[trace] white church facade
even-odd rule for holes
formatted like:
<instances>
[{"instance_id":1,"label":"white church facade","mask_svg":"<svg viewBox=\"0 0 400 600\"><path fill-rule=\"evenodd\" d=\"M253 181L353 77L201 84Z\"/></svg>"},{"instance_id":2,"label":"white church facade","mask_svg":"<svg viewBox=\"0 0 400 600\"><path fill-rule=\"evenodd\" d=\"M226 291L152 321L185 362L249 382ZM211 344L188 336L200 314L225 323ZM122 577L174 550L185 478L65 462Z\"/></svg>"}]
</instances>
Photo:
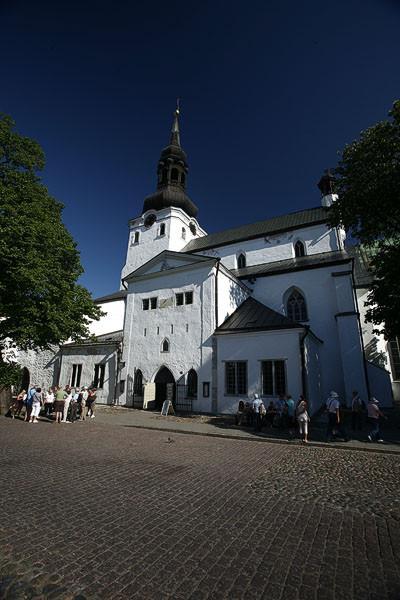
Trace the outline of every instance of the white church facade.
<instances>
[{"instance_id":1,"label":"white church facade","mask_svg":"<svg viewBox=\"0 0 400 600\"><path fill-rule=\"evenodd\" d=\"M168 394L178 409L215 414L236 412L239 400L250 400L257 391L267 403L281 394L306 395L313 413L321 406L333 388L348 405L354 388L365 398L375 394L384 405L390 405L392 397L390 371L375 366L367 360L363 337L365 326L357 299L362 294L355 284L355 256L345 249L345 231L328 225L329 206L335 201L330 174L324 175L319 184L323 199L320 206L208 235L197 220L197 208L186 193L187 161L181 146L177 111L175 115L169 145L162 151L158 166L157 192L145 199L142 214L130 221L126 262L122 269L120 290L97 300L106 315L91 325L95 339L79 344L65 344L57 355L51 381L74 386L93 385L98 388L98 402L102 403L159 409Z\"/></svg>"}]
</instances>

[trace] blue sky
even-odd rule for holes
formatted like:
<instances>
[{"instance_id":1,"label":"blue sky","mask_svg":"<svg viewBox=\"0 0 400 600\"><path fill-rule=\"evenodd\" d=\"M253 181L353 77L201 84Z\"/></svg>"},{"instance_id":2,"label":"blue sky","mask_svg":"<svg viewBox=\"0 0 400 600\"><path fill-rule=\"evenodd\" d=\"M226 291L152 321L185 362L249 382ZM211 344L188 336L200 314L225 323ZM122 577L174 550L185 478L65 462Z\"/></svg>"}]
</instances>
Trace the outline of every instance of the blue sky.
<instances>
[{"instance_id":1,"label":"blue sky","mask_svg":"<svg viewBox=\"0 0 400 600\"><path fill-rule=\"evenodd\" d=\"M64 221L78 243L85 272L80 281L97 297L119 289L119 277L126 253L128 219L141 213L144 197L155 190L157 158L168 140L176 96L181 97L181 140L189 161L188 193L199 208L198 220L208 233L320 204L317 182L326 167L336 165L339 151L365 128L385 118L394 100L400 96L400 4L394 0L337 0L333 4L314 0L299 2L284 0L177 2L79 1L1 0L0 5L1 94L0 111L12 115L20 132L38 140L46 152L47 163L43 178L53 196L65 204Z\"/></svg>"}]
</instances>

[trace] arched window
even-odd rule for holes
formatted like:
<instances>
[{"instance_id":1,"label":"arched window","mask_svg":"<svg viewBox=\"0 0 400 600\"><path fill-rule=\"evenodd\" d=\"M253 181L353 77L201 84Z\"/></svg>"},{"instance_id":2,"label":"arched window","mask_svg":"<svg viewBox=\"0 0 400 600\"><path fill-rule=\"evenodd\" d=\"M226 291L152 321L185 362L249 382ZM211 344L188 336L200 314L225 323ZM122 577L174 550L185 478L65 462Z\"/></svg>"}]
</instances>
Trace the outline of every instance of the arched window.
<instances>
[{"instance_id":1,"label":"arched window","mask_svg":"<svg viewBox=\"0 0 400 600\"><path fill-rule=\"evenodd\" d=\"M168 169L164 168L162 172L162 183L166 183L168 180Z\"/></svg>"},{"instance_id":2,"label":"arched window","mask_svg":"<svg viewBox=\"0 0 400 600\"><path fill-rule=\"evenodd\" d=\"M305 256L305 247L302 241L298 240L295 244L294 248L295 252L295 257L300 257Z\"/></svg>"},{"instance_id":3,"label":"arched window","mask_svg":"<svg viewBox=\"0 0 400 600\"><path fill-rule=\"evenodd\" d=\"M188 372L187 381L187 396L189 397L196 398L197 396L198 379L196 371L192 369Z\"/></svg>"},{"instance_id":4,"label":"arched window","mask_svg":"<svg viewBox=\"0 0 400 600\"><path fill-rule=\"evenodd\" d=\"M185 174L182 172L181 174L180 181L182 185L185 185Z\"/></svg>"},{"instance_id":5,"label":"arched window","mask_svg":"<svg viewBox=\"0 0 400 600\"><path fill-rule=\"evenodd\" d=\"M294 321L300 322L308 320L307 309L304 297L298 290L293 290L288 298L287 303L287 316Z\"/></svg>"},{"instance_id":6,"label":"arched window","mask_svg":"<svg viewBox=\"0 0 400 600\"><path fill-rule=\"evenodd\" d=\"M133 390L134 394L135 395L142 396L143 394L143 377L142 373L140 369L137 369L135 373Z\"/></svg>"},{"instance_id":7,"label":"arched window","mask_svg":"<svg viewBox=\"0 0 400 600\"><path fill-rule=\"evenodd\" d=\"M237 265L238 269L241 269L246 267L246 259L245 254L241 253L237 258Z\"/></svg>"},{"instance_id":8,"label":"arched window","mask_svg":"<svg viewBox=\"0 0 400 600\"><path fill-rule=\"evenodd\" d=\"M178 169L174 168L171 171L171 181L178 181L179 176Z\"/></svg>"},{"instance_id":9,"label":"arched window","mask_svg":"<svg viewBox=\"0 0 400 600\"><path fill-rule=\"evenodd\" d=\"M170 346L169 340L166 338L165 338L162 343L161 346L161 352L169 352Z\"/></svg>"}]
</instances>

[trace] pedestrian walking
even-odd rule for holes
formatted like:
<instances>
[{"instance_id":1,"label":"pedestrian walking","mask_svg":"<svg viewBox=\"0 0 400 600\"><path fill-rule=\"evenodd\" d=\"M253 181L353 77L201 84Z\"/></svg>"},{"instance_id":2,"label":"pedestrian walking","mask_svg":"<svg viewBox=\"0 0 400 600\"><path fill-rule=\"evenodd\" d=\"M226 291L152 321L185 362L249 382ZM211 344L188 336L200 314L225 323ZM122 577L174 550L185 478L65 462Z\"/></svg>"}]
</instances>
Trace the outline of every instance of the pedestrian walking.
<instances>
[{"instance_id":1,"label":"pedestrian walking","mask_svg":"<svg viewBox=\"0 0 400 600\"><path fill-rule=\"evenodd\" d=\"M17 396L10 408L10 412L11 418L19 417L27 397L27 395L26 390L23 389Z\"/></svg>"},{"instance_id":2,"label":"pedestrian walking","mask_svg":"<svg viewBox=\"0 0 400 600\"><path fill-rule=\"evenodd\" d=\"M51 417L51 414L53 410L54 402L55 398L53 388L49 388L47 392L44 392L44 406L45 416L49 418Z\"/></svg>"},{"instance_id":3,"label":"pedestrian walking","mask_svg":"<svg viewBox=\"0 0 400 600\"><path fill-rule=\"evenodd\" d=\"M351 415L352 419L352 429L353 431L362 429L363 411L365 405L360 396L355 389L352 393Z\"/></svg>"},{"instance_id":4,"label":"pedestrian walking","mask_svg":"<svg viewBox=\"0 0 400 600\"><path fill-rule=\"evenodd\" d=\"M254 427L256 432L260 432L262 428L262 417L263 415L261 406L262 407L263 407L265 412L265 407L262 400L256 392L254 395L254 399L252 404L254 417Z\"/></svg>"},{"instance_id":5,"label":"pedestrian walking","mask_svg":"<svg viewBox=\"0 0 400 600\"><path fill-rule=\"evenodd\" d=\"M341 419L340 410L340 403L338 394L334 391L331 391L326 403L326 407L328 414L327 441L334 441L339 434L347 443L348 439L346 432L343 427Z\"/></svg>"},{"instance_id":6,"label":"pedestrian walking","mask_svg":"<svg viewBox=\"0 0 400 600\"><path fill-rule=\"evenodd\" d=\"M372 427L368 436L369 442L376 441L380 443L384 441L381 437L380 430L380 418L388 419L384 414L379 407L379 401L375 397L371 397L368 403L368 421Z\"/></svg>"},{"instance_id":7,"label":"pedestrian walking","mask_svg":"<svg viewBox=\"0 0 400 600\"><path fill-rule=\"evenodd\" d=\"M30 389L28 391L27 396L25 400L25 409L26 409L24 421L29 422L30 420L32 409L32 402L33 402L32 398L36 391L36 385L32 385Z\"/></svg>"},{"instance_id":8,"label":"pedestrian walking","mask_svg":"<svg viewBox=\"0 0 400 600\"><path fill-rule=\"evenodd\" d=\"M310 421L308 410L308 405L306 399L301 395L298 402L296 409L296 416L299 428L300 437L304 443L308 443L308 424Z\"/></svg>"},{"instance_id":9,"label":"pedestrian walking","mask_svg":"<svg viewBox=\"0 0 400 600\"><path fill-rule=\"evenodd\" d=\"M29 422L34 424L38 423L38 418L41 408L43 404L42 392L40 387L37 387L34 394L32 396L32 406L30 418Z\"/></svg>"}]
</instances>

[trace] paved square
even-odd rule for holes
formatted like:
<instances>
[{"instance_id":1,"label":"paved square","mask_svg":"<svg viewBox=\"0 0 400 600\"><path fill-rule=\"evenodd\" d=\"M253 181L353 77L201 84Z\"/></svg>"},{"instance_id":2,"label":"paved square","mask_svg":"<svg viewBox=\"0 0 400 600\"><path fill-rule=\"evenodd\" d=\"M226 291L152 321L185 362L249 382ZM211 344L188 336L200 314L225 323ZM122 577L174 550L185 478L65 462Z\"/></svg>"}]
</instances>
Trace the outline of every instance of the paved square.
<instances>
[{"instance_id":1,"label":"paved square","mask_svg":"<svg viewBox=\"0 0 400 600\"><path fill-rule=\"evenodd\" d=\"M34 426L0 417L1 461L0 598L153 599L237 599L400 600L400 456L326 448L305 447L165 433L91 422L62 425L43 423Z\"/></svg>"}]
</instances>

